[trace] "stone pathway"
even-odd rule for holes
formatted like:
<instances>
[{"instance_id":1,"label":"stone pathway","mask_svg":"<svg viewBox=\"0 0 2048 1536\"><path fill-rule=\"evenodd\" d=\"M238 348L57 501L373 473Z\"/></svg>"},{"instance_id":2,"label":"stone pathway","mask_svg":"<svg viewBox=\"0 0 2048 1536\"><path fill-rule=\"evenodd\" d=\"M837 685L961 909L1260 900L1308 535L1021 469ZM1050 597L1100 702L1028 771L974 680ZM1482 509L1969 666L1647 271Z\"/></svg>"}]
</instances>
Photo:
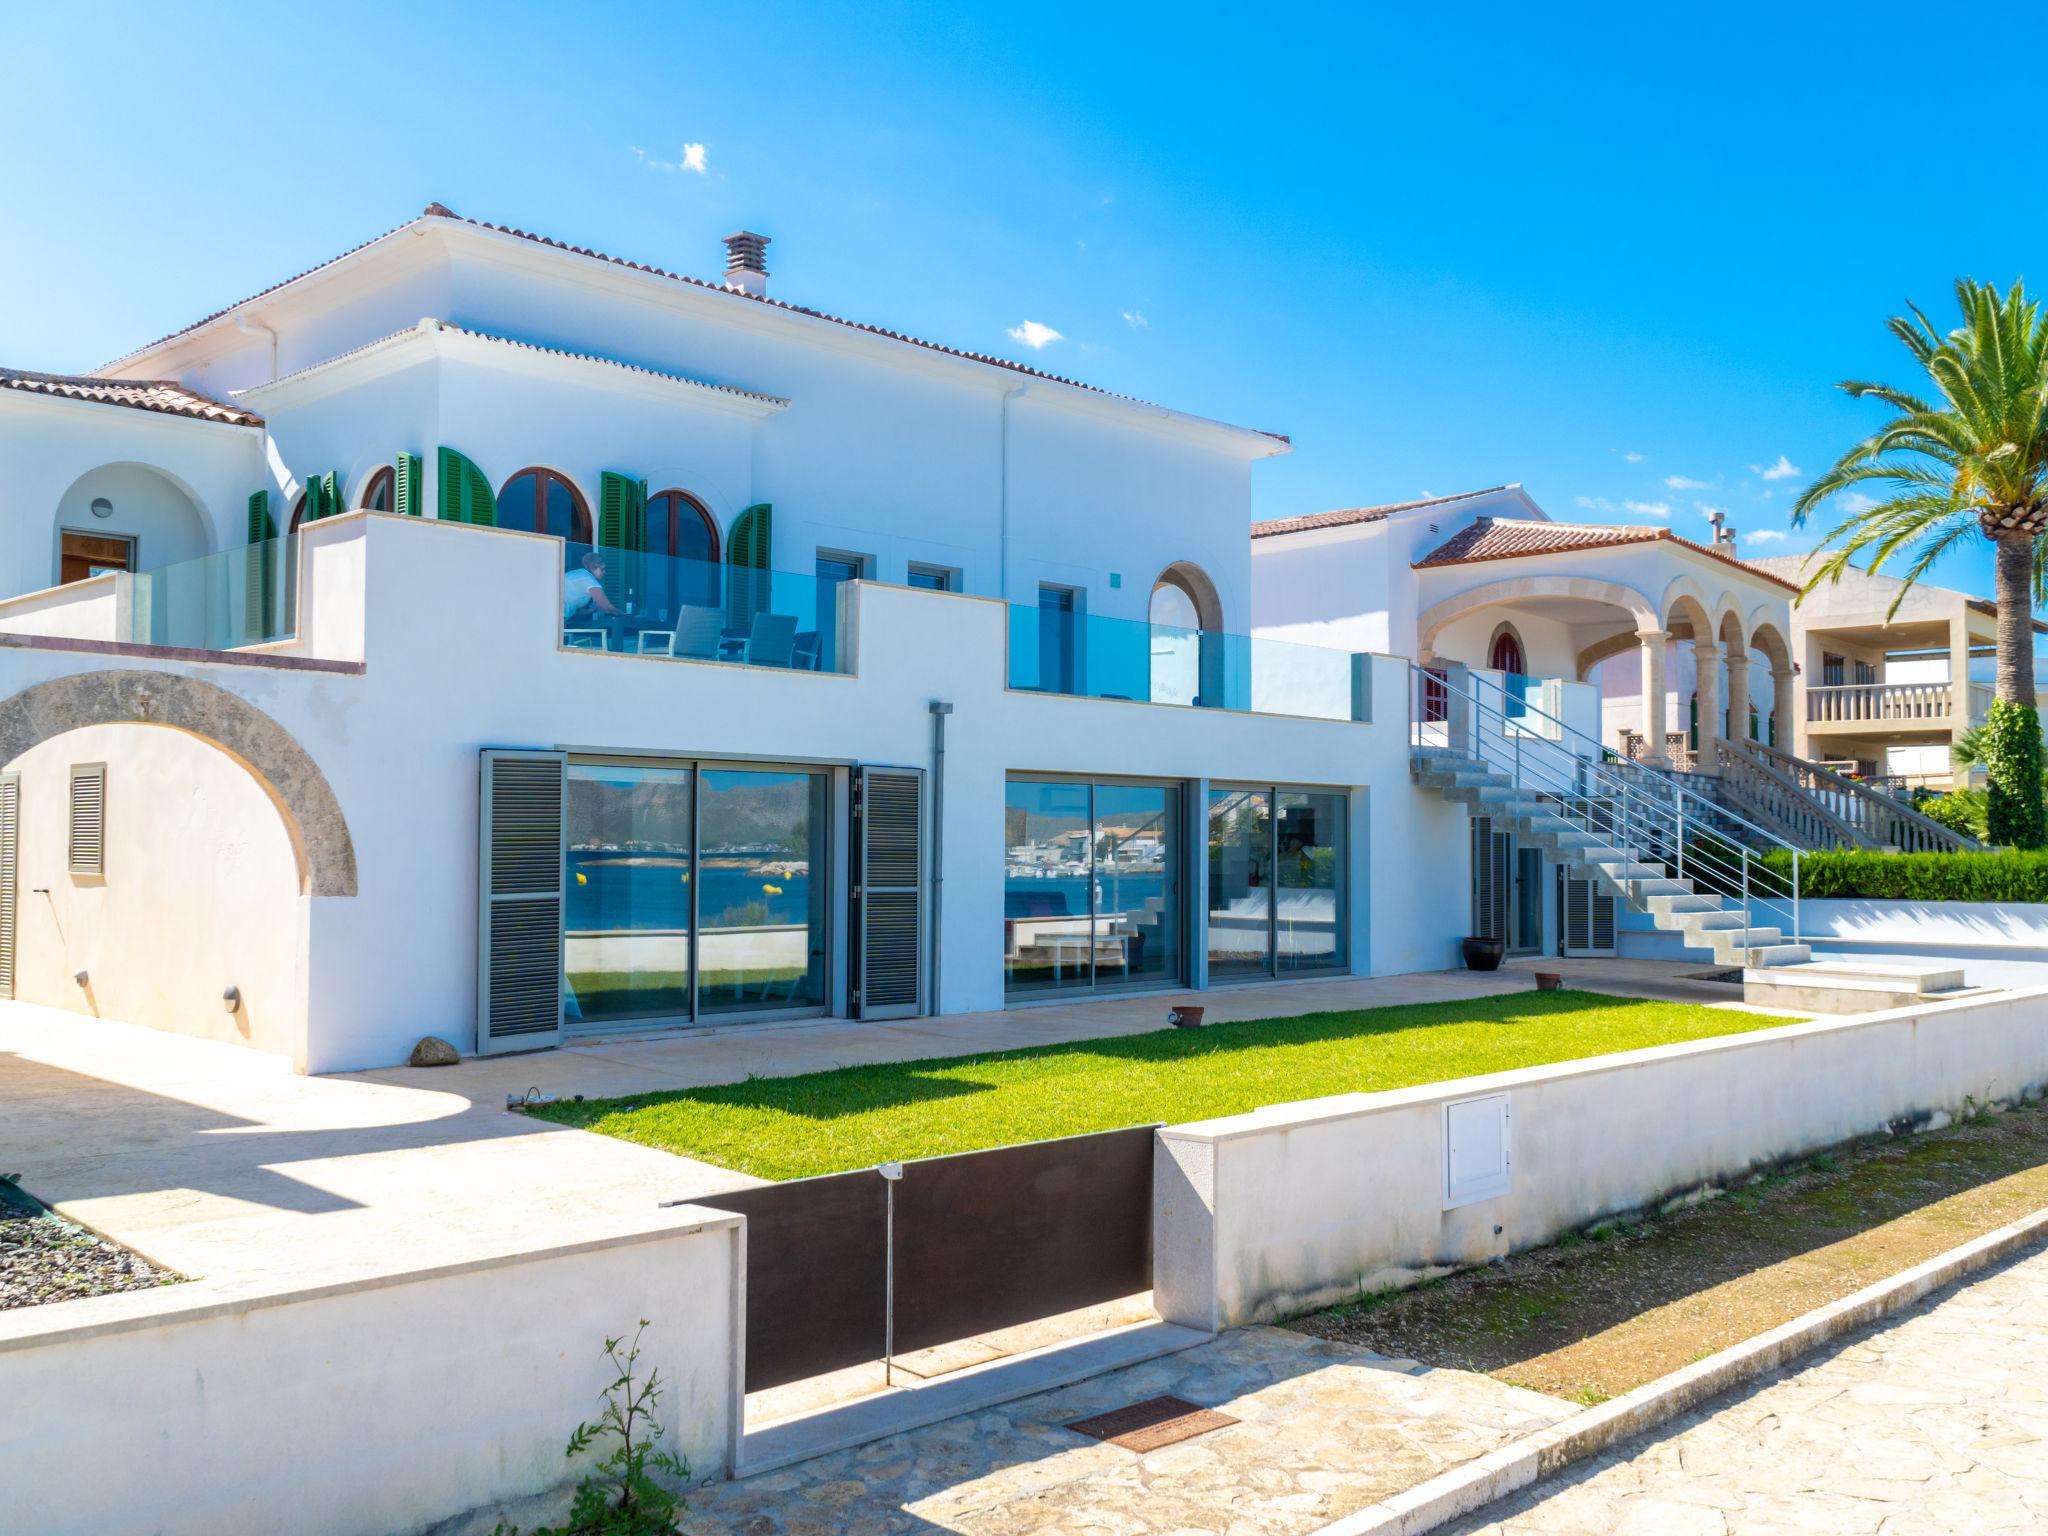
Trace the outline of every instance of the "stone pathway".
<instances>
[{"instance_id":1,"label":"stone pathway","mask_svg":"<svg viewBox=\"0 0 2048 1536\"><path fill-rule=\"evenodd\" d=\"M1646 1444L1640 1440L1505 1501L1453 1530L1460 1536L1650 1536L1922 1536L2048 1530L2048 1254L2043 1252L1938 1297L1899 1319L1873 1328L1721 1405L1680 1418Z\"/></svg>"},{"instance_id":2,"label":"stone pathway","mask_svg":"<svg viewBox=\"0 0 2048 1536\"><path fill-rule=\"evenodd\" d=\"M1299 1536L1576 1411L1573 1406L1469 1373L1433 1369L1273 1328L1252 1328L1127 1370L736 1483L713 1484L692 1493L686 1536L837 1536L953 1532L969 1536L1095 1536ZM1064 1422L1166 1393L1238 1418L1238 1424L1144 1455L1067 1431Z\"/></svg>"}]
</instances>

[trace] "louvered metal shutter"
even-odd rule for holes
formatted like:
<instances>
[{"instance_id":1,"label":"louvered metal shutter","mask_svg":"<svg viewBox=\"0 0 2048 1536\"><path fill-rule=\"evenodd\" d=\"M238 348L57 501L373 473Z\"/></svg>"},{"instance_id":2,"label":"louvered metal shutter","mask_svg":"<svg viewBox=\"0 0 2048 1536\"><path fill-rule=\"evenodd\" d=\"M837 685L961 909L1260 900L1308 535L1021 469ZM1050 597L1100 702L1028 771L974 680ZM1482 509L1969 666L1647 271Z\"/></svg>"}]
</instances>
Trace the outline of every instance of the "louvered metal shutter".
<instances>
[{"instance_id":1,"label":"louvered metal shutter","mask_svg":"<svg viewBox=\"0 0 2048 1536\"><path fill-rule=\"evenodd\" d=\"M1483 939L1505 939L1511 876L1511 839L1508 833L1495 830L1490 816L1472 818L1472 936Z\"/></svg>"},{"instance_id":2,"label":"louvered metal shutter","mask_svg":"<svg viewBox=\"0 0 2048 1536\"><path fill-rule=\"evenodd\" d=\"M1567 875L1563 877L1562 948L1566 957L1612 955L1616 948L1616 915L1613 895L1598 892L1590 878L1577 878Z\"/></svg>"},{"instance_id":3,"label":"louvered metal shutter","mask_svg":"<svg viewBox=\"0 0 2048 1536\"><path fill-rule=\"evenodd\" d=\"M67 863L69 872L75 875L103 876L105 872L106 790L106 764L76 764L71 768Z\"/></svg>"},{"instance_id":4,"label":"louvered metal shutter","mask_svg":"<svg viewBox=\"0 0 2048 1536\"><path fill-rule=\"evenodd\" d=\"M18 774L0 775L0 998L12 998L15 994L20 828L20 782Z\"/></svg>"},{"instance_id":5,"label":"louvered metal shutter","mask_svg":"<svg viewBox=\"0 0 2048 1536\"><path fill-rule=\"evenodd\" d=\"M854 778L855 875L853 932L855 939L852 1009L854 1016L866 1019L912 1016L922 1011L924 876L922 805L924 776L921 770L860 768Z\"/></svg>"},{"instance_id":6,"label":"louvered metal shutter","mask_svg":"<svg viewBox=\"0 0 2048 1536\"><path fill-rule=\"evenodd\" d=\"M558 752L489 749L483 752L479 846L479 937L477 1047L479 1054L539 1048L559 1044L563 1005L564 816L566 755Z\"/></svg>"}]
</instances>

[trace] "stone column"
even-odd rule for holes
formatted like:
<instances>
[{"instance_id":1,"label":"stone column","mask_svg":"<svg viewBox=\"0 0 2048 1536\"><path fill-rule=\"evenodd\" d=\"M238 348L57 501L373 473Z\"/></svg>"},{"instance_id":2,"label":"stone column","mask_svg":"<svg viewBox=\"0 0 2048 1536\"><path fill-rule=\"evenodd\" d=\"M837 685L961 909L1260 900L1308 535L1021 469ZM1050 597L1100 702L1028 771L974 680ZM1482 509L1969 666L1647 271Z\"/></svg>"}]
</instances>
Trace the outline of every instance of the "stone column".
<instances>
[{"instance_id":1,"label":"stone column","mask_svg":"<svg viewBox=\"0 0 2048 1536\"><path fill-rule=\"evenodd\" d=\"M1666 709L1665 648L1668 634L1662 629L1638 631L1643 709L1642 728L1645 744L1644 761L1648 766L1669 767L1669 760L1665 747L1666 725Z\"/></svg>"},{"instance_id":2,"label":"stone column","mask_svg":"<svg viewBox=\"0 0 2048 1536\"><path fill-rule=\"evenodd\" d=\"M1773 682L1774 717L1776 721L1776 746L1783 752L1802 755L1803 723L1797 719L1796 673L1790 666L1774 667L1771 674Z\"/></svg>"},{"instance_id":3,"label":"stone column","mask_svg":"<svg viewBox=\"0 0 2048 1536\"><path fill-rule=\"evenodd\" d=\"M1749 731L1750 687L1750 654L1745 648L1731 647L1727 649L1728 665L1727 713L1729 738L1739 742L1747 740Z\"/></svg>"},{"instance_id":4,"label":"stone column","mask_svg":"<svg viewBox=\"0 0 2048 1536\"><path fill-rule=\"evenodd\" d=\"M1698 727L1698 741L1694 761L1695 772L1718 773L1718 756L1716 745L1723 734L1721 716L1721 675L1722 647L1711 643L1694 642Z\"/></svg>"}]
</instances>

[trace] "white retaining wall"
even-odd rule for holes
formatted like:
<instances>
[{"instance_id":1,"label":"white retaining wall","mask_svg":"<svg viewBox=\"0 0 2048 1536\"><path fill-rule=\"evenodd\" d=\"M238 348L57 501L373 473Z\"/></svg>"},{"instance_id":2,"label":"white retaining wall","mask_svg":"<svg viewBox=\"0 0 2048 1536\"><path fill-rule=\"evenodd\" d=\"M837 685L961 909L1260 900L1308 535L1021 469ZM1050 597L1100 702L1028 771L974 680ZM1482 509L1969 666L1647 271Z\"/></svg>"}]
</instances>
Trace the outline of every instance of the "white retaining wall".
<instances>
[{"instance_id":1,"label":"white retaining wall","mask_svg":"<svg viewBox=\"0 0 2048 1536\"><path fill-rule=\"evenodd\" d=\"M1155 1200L1155 1299L1170 1322L1209 1329L1241 1325L1525 1249L1606 1215L1632 1210L1929 1112L2012 1098L2048 1080L2048 989L1773 1029L1376 1094L1346 1095L1167 1128L1160 1133ZM1510 1154L1507 1193L1445 1209L1445 1107L1494 1093L1507 1095Z\"/></svg>"},{"instance_id":2,"label":"white retaining wall","mask_svg":"<svg viewBox=\"0 0 2048 1536\"><path fill-rule=\"evenodd\" d=\"M594 1243L287 1295L223 1299L199 1283L0 1313L0 1404L8 1405L0 1445L1 1528L44 1536L290 1532L297 1536L408 1536L480 1507L558 1490L587 1470L562 1456L572 1426L595 1415L610 1375L601 1344L648 1318L641 1368L657 1367L667 1385L658 1416L699 1479L730 1466L739 1427L739 1279L744 1265L740 1218L681 1206L651 1216L647 1228Z\"/></svg>"}]
</instances>

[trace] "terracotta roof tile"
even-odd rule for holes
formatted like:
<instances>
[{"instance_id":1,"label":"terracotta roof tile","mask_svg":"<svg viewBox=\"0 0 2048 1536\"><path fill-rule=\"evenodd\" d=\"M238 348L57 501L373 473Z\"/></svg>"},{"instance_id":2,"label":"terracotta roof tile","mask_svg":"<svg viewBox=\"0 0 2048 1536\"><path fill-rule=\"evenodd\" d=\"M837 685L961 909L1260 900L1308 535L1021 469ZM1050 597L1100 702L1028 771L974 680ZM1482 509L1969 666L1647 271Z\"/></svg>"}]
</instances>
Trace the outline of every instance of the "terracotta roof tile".
<instances>
[{"instance_id":1,"label":"terracotta roof tile","mask_svg":"<svg viewBox=\"0 0 2048 1536\"><path fill-rule=\"evenodd\" d=\"M254 412L209 398L178 383L166 381L108 380L87 376L52 374L0 367L0 388L87 402L106 404L233 425L261 426L264 418Z\"/></svg>"},{"instance_id":2,"label":"terracotta roof tile","mask_svg":"<svg viewBox=\"0 0 2048 1536\"><path fill-rule=\"evenodd\" d=\"M1652 542L1670 542L1718 560L1795 592L1799 586L1712 546L1685 539L1664 528L1633 525L1593 525L1482 518L1412 564L1418 569Z\"/></svg>"},{"instance_id":3,"label":"terracotta roof tile","mask_svg":"<svg viewBox=\"0 0 2048 1536\"><path fill-rule=\"evenodd\" d=\"M1268 537L1325 528L1377 522L1399 512L1427 506L1449 504L1518 489L1519 485L1509 484L1471 492L1365 507L1328 511L1254 523L1250 532L1253 538Z\"/></svg>"},{"instance_id":4,"label":"terracotta roof tile","mask_svg":"<svg viewBox=\"0 0 2048 1536\"><path fill-rule=\"evenodd\" d=\"M990 354L968 351L762 295L751 294L729 286L582 247L513 227L461 216L440 202L429 203L420 217L446 219L639 272L830 323L959 358L1142 405L1151 403ZM142 352L208 324L241 306L346 258L393 233L395 229L244 299L136 350ZM1292 442L1284 433L1260 433L1282 443Z\"/></svg>"}]
</instances>

